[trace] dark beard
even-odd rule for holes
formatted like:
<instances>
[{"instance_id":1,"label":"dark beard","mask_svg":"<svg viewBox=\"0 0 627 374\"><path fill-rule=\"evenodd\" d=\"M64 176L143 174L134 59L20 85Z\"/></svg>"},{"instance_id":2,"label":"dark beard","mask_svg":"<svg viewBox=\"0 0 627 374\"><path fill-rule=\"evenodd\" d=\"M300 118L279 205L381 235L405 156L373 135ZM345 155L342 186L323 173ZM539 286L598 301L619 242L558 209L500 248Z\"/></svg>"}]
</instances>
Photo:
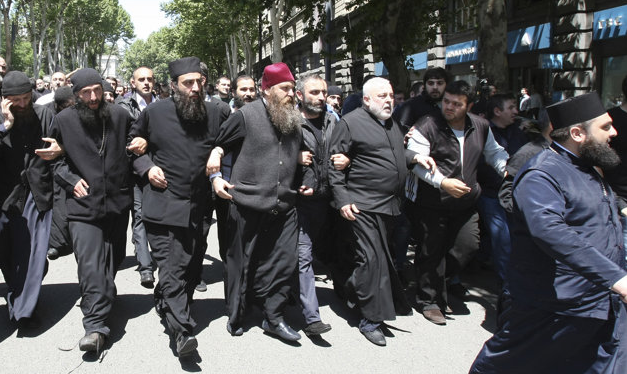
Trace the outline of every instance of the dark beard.
<instances>
[{"instance_id":1,"label":"dark beard","mask_svg":"<svg viewBox=\"0 0 627 374\"><path fill-rule=\"evenodd\" d=\"M580 151L580 158L594 166L597 166L605 170L609 170L614 168L620 164L621 160L615 150L610 147L608 143L597 143L591 140L586 140L582 145Z\"/></svg>"},{"instance_id":2,"label":"dark beard","mask_svg":"<svg viewBox=\"0 0 627 374\"><path fill-rule=\"evenodd\" d=\"M25 121L32 120L37 118L36 115L35 111L34 111L32 102L30 103L29 103L28 107L21 111L10 109L13 114L16 120Z\"/></svg>"},{"instance_id":3,"label":"dark beard","mask_svg":"<svg viewBox=\"0 0 627 374\"><path fill-rule=\"evenodd\" d=\"M245 105L253 102L254 100L254 99L251 101L245 101L240 97L236 95L233 99L234 99L234 106L236 109L240 109Z\"/></svg>"},{"instance_id":4,"label":"dark beard","mask_svg":"<svg viewBox=\"0 0 627 374\"><path fill-rule=\"evenodd\" d=\"M110 104L104 101L101 101L98 108L94 110L89 108L89 106L82 101L78 96L77 98L77 102L75 106L80 120L85 126L92 128L110 122L111 116L111 111Z\"/></svg>"},{"instance_id":5,"label":"dark beard","mask_svg":"<svg viewBox=\"0 0 627 374\"><path fill-rule=\"evenodd\" d=\"M184 124L197 124L206 123L207 117L206 107L204 101L205 93L204 88L201 87L199 93L199 97L193 99L183 95L175 84L172 94L172 97L175 104L177 114Z\"/></svg>"},{"instance_id":6,"label":"dark beard","mask_svg":"<svg viewBox=\"0 0 627 374\"><path fill-rule=\"evenodd\" d=\"M289 103L283 104L278 100L276 96L269 96L267 102L268 102L267 109L270 119L273 124L281 133L285 135L293 133L296 129L300 127L303 120L302 116L298 110L294 108L293 104Z\"/></svg>"},{"instance_id":7,"label":"dark beard","mask_svg":"<svg viewBox=\"0 0 627 374\"><path fill-rule=\"evenodd\" d=\"M311 115L319 115L323 113L325 111L326 107L323 108L318 106L313 105L313 103L305 99L301 102L302 108L306 113L307 113Z\"/></svg>"}]
</instances>

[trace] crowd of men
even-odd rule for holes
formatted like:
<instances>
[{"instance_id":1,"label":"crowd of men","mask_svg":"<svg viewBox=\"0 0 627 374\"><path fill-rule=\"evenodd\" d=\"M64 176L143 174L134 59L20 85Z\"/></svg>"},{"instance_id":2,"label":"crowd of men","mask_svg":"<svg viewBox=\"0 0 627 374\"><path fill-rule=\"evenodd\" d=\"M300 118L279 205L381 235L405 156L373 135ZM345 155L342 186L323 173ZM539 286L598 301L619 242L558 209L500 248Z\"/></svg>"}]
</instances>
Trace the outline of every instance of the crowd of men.
<instances>
[{"instance_id":1,"label":"crowd of men","mask_svg":"<svg viewBox=\"0 0 627 374\"><path fill-rule=\"evenodd\" d=\"M499 300L498 332L485 345L471 368L472 373L585 372L617 373L627 371L625 328L627 289L624 242L627 231L627 103L606 113L596 92L558 102L524 120L518 111L534 109L510 94L493 92L480 104L472 86L463 80L451 81L443 68L428 69L405 101L383 77L367 79L361 92L344 98L340 87L331 85L317 74L303 74L297 80L284 62L266 66L259 87L251 76L219 77L212 96L206 67L197 57L186 57L169 63L170 84L157 85L150 67L138 67L130 80L132 91L125 95L118 81L89 68L52 75L49 88L18 71L8 71L1 59L2 93L0 135L0 266L7 284L9 317L25 329L37 324L36 305L49 260L73 253L77 262L85 334L79 341L80 350L100 352L110 332L106 322L116 296L115 275L124 257L130 216L141 285L154 290L155 309L169 330L179 357L198 349L190 307L195 291L206 291L201 271L214 210L216 215L220 258L225 266L226 331L233 336L243 335L247 312L253 305L263 310L262 330L289 342L302 338L283 316L290 302L301 305L307 336L321 335L332 329L320 316L313 266L315 256L329 271L337 295L361 317L358 329L373 345L386 346L385 322L412 313L413 307L433 324L447 325L450 293L462 298L467 292L459 276L473 258L491 259L503 290ZM415 243L414 269L416 300L408 301L405 267L410 241ZM622 88L627 98L627 77Z\"/></svg>"}]
</instances>

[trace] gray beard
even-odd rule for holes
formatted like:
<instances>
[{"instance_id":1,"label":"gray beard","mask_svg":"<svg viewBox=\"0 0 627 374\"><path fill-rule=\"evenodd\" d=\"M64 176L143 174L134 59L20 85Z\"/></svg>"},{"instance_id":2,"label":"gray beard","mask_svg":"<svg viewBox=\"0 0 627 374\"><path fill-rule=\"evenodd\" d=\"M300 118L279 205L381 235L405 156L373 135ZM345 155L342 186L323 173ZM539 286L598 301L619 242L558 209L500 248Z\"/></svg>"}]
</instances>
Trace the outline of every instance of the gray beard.
<instances>
[{"instance_id":1,"label":"gray beard","mask_svg":"<svg viewBox=\"0 0 627 374\"><path fill-rule=\"evenodd\" d=\"M268 97L268 101L267 110L272 123L282 134L287 135L292 133L301 126L302 120L302 114L290 104L285 105L274 101L272 97Z\"/></svg>"}]
</instances>

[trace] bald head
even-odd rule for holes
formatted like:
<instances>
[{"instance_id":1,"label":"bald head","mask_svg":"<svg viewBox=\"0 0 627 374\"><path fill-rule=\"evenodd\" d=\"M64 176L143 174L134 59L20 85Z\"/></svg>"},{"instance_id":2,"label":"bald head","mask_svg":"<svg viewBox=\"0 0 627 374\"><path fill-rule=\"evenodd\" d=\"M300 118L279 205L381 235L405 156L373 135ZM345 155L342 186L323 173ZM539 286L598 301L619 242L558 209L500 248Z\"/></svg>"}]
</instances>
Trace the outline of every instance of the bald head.
<instances>
[{"instance_id":1,"label":"bald head","mask_svg":"<svg viewBox=\"0 0 627 374\"><path fill-rule=\"evenodd\" d=\"M131 84L135 89L138 95L140 95L146 102L150 102L152 98L152 93L154 81L153 71L147 67L140 67L134 71L133 76L131 80Z\"/></svg>"}]
</instances>

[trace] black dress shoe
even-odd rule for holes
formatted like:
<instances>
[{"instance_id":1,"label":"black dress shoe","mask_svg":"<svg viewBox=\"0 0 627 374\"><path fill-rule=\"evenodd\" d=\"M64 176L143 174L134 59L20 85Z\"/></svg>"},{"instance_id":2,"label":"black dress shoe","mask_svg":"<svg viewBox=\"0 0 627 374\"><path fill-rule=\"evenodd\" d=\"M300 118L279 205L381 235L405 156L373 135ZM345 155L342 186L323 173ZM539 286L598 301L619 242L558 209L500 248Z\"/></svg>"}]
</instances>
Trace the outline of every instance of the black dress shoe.
<instances>
[{"instance_id":1,"label":"black dress shoe","mask_svg":"<svg viewBox=\"0 0 627 374\"><path fill-rule=\"evenodd\" d=\"M145 271L140 274L140 282L143 287L150 289L154 288L154 284L155 280L152 272L150 271Z\"/></svg>"},{"instance_id":2,"label":"black dress shoe","mask_svg":"<svg viewBox=\"0 0 627 374\"><path fill-rule=\"evenodd\" d=\"M90 351L100 352L104 344L105 337L102 333L94 332L85 335L79 342L79 349L83 351L92 352Z\"/></svg>"},{"instance_id":3,"label":"black dress shoe","mask_svg":"<svg viewBox=\"0 0 627 374\"><path fill-rule=\"evenodd\" d=\"M262 329L266 332L277 336L285 340L290 341L296 341L302 337L288 325L282 320L278 325L274 326L264 319L262 323Z\"/></svg>"},{"instance_id":4,"label":"black dress shoe","mask_svg":"<svg viewBox=\"0 0 627 374\"><path fill-rule=\"evenodd\" d=\"M50 260L54 260L58 259L60 255L59 251L55 248L49 248L49 249L47 252L47 258Z\"/></svg>"},{"instance_id":5,"label":"black dress shoe","mask_svg":"<svg viewBox=\"0 0 627 374\"><path fill-rule=\"evenodd\" d=\"M199 284L195 287L196 291L201 292L206 292L207 290L207 285L205 281L203 280L201 280Z\"/></svg>"},{"instance_id":6,"label":"black dress shoe","mask_svg":"<svg viewBox=\"0 0 627 374\"><path fill-rule=\"evenodd\" d=\"M185 356L190 354L197 349L198 345L197 339L192 335L187 335L181 334L177 339L176 345L177 349L178 356Z\"/></svg>"},{"instance_id":7,"label":"black dress shoe","mask_svg":"<svg viewBox=\"0 0 627 374\"><path fill-rule=\"evenodd\" d=\"M371 331L360 331L366 338L367 340L376 345L381 346L386 346L386 340L384 335L380 329L381 328L376 328L375 330Z\"/></svg>"},{"instance_id":8,"label":"black dress shoe","mask_svg":"<svg viewBox=\"0 0 627 374\"><path fill-rule=\"evenodd\" d=\"M325 333L331 330L331 325L324 323L320 321L316 321L308 325L303 329L304 333L308 336L314 336L319 335L323 333Z\"/></svg>"},{"instance_id":9,"label":"black dress shoe","mask_svg":"<svg viewBox=\"0 0 627 374\"><path fill-rule=\"evenodd\" d=\"M232 326L227 320L226 330L233 336L239 336L243 335L243 328L239 326Z\"/></svg>"}]
</instances>

